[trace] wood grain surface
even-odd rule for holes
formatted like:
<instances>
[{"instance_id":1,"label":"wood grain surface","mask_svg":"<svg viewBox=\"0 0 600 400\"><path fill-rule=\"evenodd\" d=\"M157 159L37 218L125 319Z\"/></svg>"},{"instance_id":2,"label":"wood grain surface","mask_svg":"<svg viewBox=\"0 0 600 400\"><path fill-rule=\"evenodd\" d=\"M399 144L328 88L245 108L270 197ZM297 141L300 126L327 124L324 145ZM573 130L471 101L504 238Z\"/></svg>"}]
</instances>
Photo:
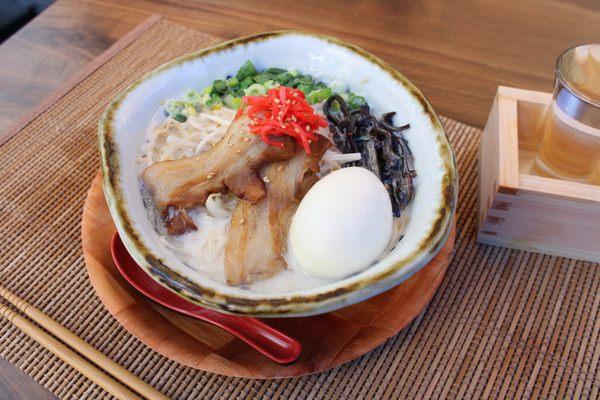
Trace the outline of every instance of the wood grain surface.
<instances>
[{"instance_id":1,"label":"wood grain surface","mask_svg":"<svg viewBox=\"0 0 600 400\"><path fill-rule=\"evenodd\" d=\"M479 1L475 0L329 1L280 1L206 0L198 1L172 0L167 2L144 0L58 0L37 18L0 46L0 135L62 83L66 81L88 62L153 13L160 13L181 24L227 38L269 30L287 28L301 29L330 34L364 47L397 67L425 92L439 113L476 126L483 126L497 86L501 84L549 92L552 86L554 61L562 50L577 43L600 42L600 2L596 0L489 0Z\"/></svg>"},{"instance_id":2,"label":"wood grain surface","mask_svg":"<svg viewBox=\"0 0 600 400\"><path fill-rule=\"evenodd\" d=\"M169 310L148 300L127 283L113 264L109 250L111 240L115 230L102 190L100 174L92 184L85 203L82 220L82 245L89 277L96 292L111 314L130 332L148 346L167 357L194 368L229 376L264 378L299 376L329 369L356 358L379 346L410 323L430 301L441 283L451 261L455 235L453 230L444 247L430 263L410 278L398 286L366 301L337 311L311 317L267 319L268 323L299 340L303 347L303 352L299 360L290 365L282 366L271 361L228 333L212 325Z\"/></svg>"}]
</instances>

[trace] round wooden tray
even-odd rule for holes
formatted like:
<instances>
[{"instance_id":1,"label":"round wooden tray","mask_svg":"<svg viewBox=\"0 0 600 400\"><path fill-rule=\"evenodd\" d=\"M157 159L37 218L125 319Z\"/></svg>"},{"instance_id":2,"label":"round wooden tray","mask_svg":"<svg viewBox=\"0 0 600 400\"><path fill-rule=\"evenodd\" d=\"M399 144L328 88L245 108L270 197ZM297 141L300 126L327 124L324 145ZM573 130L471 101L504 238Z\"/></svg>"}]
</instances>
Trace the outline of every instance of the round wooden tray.
<instances>
[{"instance_id":1,"label":"round wooden tray","mask_svg":"<svg viewBox=\"0 0 600 400\"><path fill-rule=\"evenodd\" d=\"M329 369L356 358L379 346L410 323L429 302L442 281L451 259L455 235L453 230L443 249L428 265L397 287L361 303L333 312L312 317L269 319L268 323L295 337L303 345L303 353L298 362L285 366L274 363L225 331L208 324L169 310L148 300L127 283L119 273L112 261L110 251L110 242L115 230L102 190L99 174L94 180L87 196L82 217L82 245L89 276L93 286L99 297L111 314L132 334L148 346L166 357L197 369L230 376L258 378L290 377L304 375Z\"/></svg>"}]
</instances>

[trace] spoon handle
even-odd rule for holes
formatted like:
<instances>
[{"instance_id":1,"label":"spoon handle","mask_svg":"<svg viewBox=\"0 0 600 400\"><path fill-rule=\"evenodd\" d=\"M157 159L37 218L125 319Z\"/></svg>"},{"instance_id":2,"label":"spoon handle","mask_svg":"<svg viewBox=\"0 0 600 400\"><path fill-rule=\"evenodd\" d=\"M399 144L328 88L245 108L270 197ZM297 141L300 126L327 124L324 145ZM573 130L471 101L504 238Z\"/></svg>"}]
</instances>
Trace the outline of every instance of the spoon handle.
<instances>
[{"instance_id":1,"label":"spoon handle","mask_svg":"<svg viewBox=\"0 0 600 400\"><path fill-rule=\"evenodd\" d=\"M282 364L288 364L297 360L301 353L301 346L298 341L273 328L256 318L235 316L221 313L206 309L199 309L188 312L188 315L207 321L218 326L232 334L266 356L275 361Z\"/></svg>"}]
</instances>

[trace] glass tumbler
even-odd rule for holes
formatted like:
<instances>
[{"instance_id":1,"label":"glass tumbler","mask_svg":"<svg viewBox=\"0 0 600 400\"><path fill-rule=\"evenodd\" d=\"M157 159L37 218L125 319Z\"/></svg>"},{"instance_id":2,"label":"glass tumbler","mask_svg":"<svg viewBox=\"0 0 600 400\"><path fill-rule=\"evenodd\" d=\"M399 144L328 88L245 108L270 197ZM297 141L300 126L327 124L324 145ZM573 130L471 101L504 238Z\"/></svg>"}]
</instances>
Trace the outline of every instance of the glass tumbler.
<instances>
[{"instance_id":1,"label":"glass tumbler","mask_svg":"<svg viewBox=\"0 0 600 400\"><path fill-rule=\"evenodd\" d=\"M541 145L531 170L532 174L555 178L596 184L596 169L600 164L600 45L586 45L569 48L558 58L555 72L556 76L552 102L546 116L545 128Z\"/></svg>"}]
</instances>

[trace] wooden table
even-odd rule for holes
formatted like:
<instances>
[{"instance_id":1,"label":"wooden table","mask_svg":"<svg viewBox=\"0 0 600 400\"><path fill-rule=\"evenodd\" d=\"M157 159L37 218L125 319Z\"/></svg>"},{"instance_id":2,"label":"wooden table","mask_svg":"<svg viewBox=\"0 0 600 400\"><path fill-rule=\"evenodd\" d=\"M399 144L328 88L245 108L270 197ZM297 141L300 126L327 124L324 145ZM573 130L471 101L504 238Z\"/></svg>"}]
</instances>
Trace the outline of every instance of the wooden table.
<instances>
[{"instance_id":1,"label":"wooden table","mask_svg":"<svg viewBox=\"0 0 600 400\"><path fill-rule=\"evenodd\" d=\"M552 90L554 61L563 49L578 43L600 42L600 2L596 0L529 0L477 1L473 0L335 1L277 1L249 2L240 0L226 1L195 1L172 0L167 3L147 0L59 0L38 17L0 46L0 142L17 120L30 111L56 88L71 77L87 63L151 14L160 13L179 23L226 38L230 38L262 31L288 28L308 30L333 35L361 46L393 64L422 89L440 113L470 124L483 126L497 86L501 84L546 91ZM50 398L27 377L0 358L0 398Z\"/></svg>"}]
</instances>

